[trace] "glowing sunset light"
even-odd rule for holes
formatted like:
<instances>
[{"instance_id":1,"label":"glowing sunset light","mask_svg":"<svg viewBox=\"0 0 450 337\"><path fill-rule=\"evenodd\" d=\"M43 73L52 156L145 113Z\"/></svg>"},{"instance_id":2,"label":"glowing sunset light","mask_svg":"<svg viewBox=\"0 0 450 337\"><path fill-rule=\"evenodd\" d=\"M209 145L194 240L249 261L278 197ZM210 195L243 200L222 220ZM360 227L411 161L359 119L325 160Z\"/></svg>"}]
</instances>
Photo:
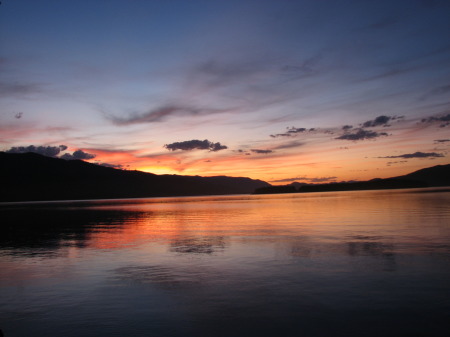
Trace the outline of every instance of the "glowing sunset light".
<instances>
[{"instance_id":1,"label":"glowing sunset light","mask_svg":"<svg viewBox=\"0 0 450 337\"><path fill-rule=\"evenodd\" d=\"M0 7L0 66L3 74L0 84L0 151L34 152L66 159L80 159L106 166L162 174L243 176L279 184L301 181L309 183L383 178L405 174L426 167L449 163L450 135L450 51L448 40L450 3L443 1L324 1L238 1L188 2L118 1L78 3L70 2L5 0Z\"/></svg>"}]
</instances>

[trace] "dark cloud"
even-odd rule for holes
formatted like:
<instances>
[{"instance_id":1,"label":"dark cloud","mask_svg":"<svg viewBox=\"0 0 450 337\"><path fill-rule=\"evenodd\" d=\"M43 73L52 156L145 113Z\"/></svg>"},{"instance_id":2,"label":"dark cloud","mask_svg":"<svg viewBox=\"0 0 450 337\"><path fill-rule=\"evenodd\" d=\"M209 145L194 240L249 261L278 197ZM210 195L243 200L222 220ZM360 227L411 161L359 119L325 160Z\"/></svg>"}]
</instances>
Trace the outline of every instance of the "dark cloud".
<instances>
[{"instance_id":1,"label":"dark cloud","mask_svg":"<svg viewBox=\"0 0 450 337\"><path fill-rule=\"evenodd\" d=\"M185 106L168 105L166 106L162 106L156 109L143 113L132 113L125 117L120 117L109 115L107 115L107 118L117 125L125 125L146 123L150 123L161 122L172 116L196 116L213 114L220 113L224 113L230 110L224 109L209 109L197 108Z\"/></svg>"},{"instance_id":2,"label":"dark cloud","mask_svg":"<svg viewBox=\"0 0 450 337\"><path fill-rule=\"evenodd\" d=\"M379 125L387 126L387 123L392 119L394 119L391 117L382 115L377 117L373 120L366 121L362 126L365 127L372 127L381 126Z\"/></svg>"},{"instance_id":3,"label":"dark cloud","mask_svg":"<svg viewBox=\"0 0 450 337\"><path fill-rule=\"evenodd\" d=\"M18 147L14 147L4 152L11 153L26 153L30 152L40 154L49 157L55 157L62 151L66 150L67 146L63 145L57 146L38 146L31 145L24 147L22 146Z\"/></svg>"},{"instance_id":4,"label":"dark cloud","mask_svg":"<svg viewBox=\"0 0 450 337\"><path fill-rule=\"evenodd\" d=\"M255 149L250 149L251 152L259 154L268 154L274 152L271 150Z\"/></svg>"},{"instance_id":5,"label":"dark cloud","mask_svg":"<svg viewBox=\"0 0 450 337\"><path fill-rule=\"evenodd\" d=\"M450 139L439 139L437 140L433 140L437 143L441 143L450 142Z\"/></svg>"},{"instance_id":6,"label":"dark cloud","mask_svg":"<svg viewBox=\"0 0 450 337\"><path fill-rule=\"evenodd\" d=\"M351 129L354 127L351 125L345 125L342 127L343 128L341 129L346 131Z\"/></svg>"},{"instance_id":7,"label":"dark cloud","mask_svg":"<svg viewBox=\"0 0 450 337\"><path fill-rule=\"evenodd\" d=\"M221 151L219 150L227 149L228 147L224 145L222 145L219 142L211 144L210 149L210 150L215 152L216 151Z\"/></svg>"},{"instance_id":8,"label":"dark cloud","mask_svg":"<svg viewBox=\"0 0 450 337\"><path fill-rule=\"evenodd\" d=\"M71 155L70 153L66 153L59 158L61 158L67 160L87 160L95 158L97 156L94 154L90 154L85 152L81 150L76 150L78 151L74 151Z\"/></svg>"},{"instance_id":9,"label":"dark cloud","mask_svg":"<svg viewBox=\"0 0 450 337\"><path fill-rule=\"evenodd\" d=\"M429 153L419 152L414 152L416 153L397 155L398 156L393 156L377 157L380 158L401 158L405 159L420 158L433 158L444 157L444 155L442 154L437 153L433 152Z\"/></svg>"},{"instance_id":10,"label":"dark cloud","mask_svg":"<svg viewBox=\"0 0 450 337\"><path fill-rule=\"evenodd\" d=\"M314 178L300 177L296 177L294 178L289 178L278 180L270 181L273 183L278 183L299 181L306 182L315 183L334 182L338 178L336 177L318 177Z\"/></svg>"},{"instance_id":11,"label":"dark cloud","mask_svg":"<svg viewBox=\"0 0 450 337\"><path fill-rule=\"evenodd\" d=\"M14 114L15 118L18 119L22 118L23 114L22 112L18 112Z\"/></svg>"},{"instance_id":12,"label":"dark cloud","mask_svg":"<svg viewBox=\"0 0 450 337\"><path fill-rule=\"evenodd\" d=\"M221 145L219 142L215 143L211 142L206 139L204 140L199 140L196 139L192 140L179 142L175 142L170 144L165 144L164 147L172 151L178 150L187 151L194 150L194 149L214 151L214 152L218 151L229 148L225 145Z\"/></svg>"},{"instance_id":13,"label":"dark cloud","mask_svg":"<svg viewBox=\"0 0 450 337\"><path fill-rule=\"evenodd\" d=\"M439 126L441 127L445 127L449 125L450 125L450 113L447 114L439 117L432 116L432 117L422 119L421 122L424 123L443 122L445 122Z\"/></svg>"},{"instance_id":14,"label":"dark cloud","mask_svg":"<svg viewBox=\"0 0 450 337\"><path fill-rule=\"evenodd\" d=\"M371 130L358 129L356 132L352 133L345 133L345 134L341 136L336 138L336 139L345 140L350 140L355 141L359 140L372 139L383 136L388 136L388 134L384 132L378 133L379 132L369 131Z\"/></svg>"}]
</instances>

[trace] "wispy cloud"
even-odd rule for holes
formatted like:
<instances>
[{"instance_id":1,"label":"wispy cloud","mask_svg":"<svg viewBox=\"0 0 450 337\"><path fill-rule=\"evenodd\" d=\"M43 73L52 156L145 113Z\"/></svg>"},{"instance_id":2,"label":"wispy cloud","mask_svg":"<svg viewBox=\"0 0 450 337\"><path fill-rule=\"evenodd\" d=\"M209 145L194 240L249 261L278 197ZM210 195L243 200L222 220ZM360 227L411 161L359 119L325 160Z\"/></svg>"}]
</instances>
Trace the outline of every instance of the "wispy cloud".
<instances>
[{"instance_id":1,"label":"wispy cloud","mask_svg":"<svg viewBox=\"0 0 450 337\"><path fill-rule=\"evenodd\" d=\"M273 147L274 150L286 149L300 147L300 146L304 146L305 144L304 142L296 140L292 141L290 141Z\"/></svg>"},{"instance_id":2,"label":"wispy cloud","mask_svg":"<svg viewBox=\"0 0 450 337\"><path fill-rule=\"evenodd\" d=\"M189 106L175 105L166 105L141 113L135 112L123 117L106 114L105 117L115 124L121 126L125 125L149 123L155 123L164 121L172 117L181 117L198 116L222 113L229 112L229 109L218 109L198 108Z\"/></svg>"},{"instance_id":3,"label":"wispy cloud","mask_svg":"<svg viewBox=\"0 0 450 337\"><path fill-rule=\"evenodd\" d=\"M433 96L444 95L450 93L450 84L446 85L440 86L430 90L424 95L419 99L425 100Z\"/></svg>"},{"instance_id":4,"label":"wispy cloud","mask_svg":"<svg viewBox=\"0 0 450 337\"><path fill-rule=\"evenodd\" d=\"M228 147L220 144L220 142L213 143L206 139L202 140L193 139L193 140L184 141L180 142L176 142L169 144L165 144L164 147L169 150L172 151L180 150L185 151L189 151L197 149L200 150L207 150L215 152L229 148Z\"/></svg>"},{"instance_id":5,"label":"wispy cloud","mask_svg":"<svg viewBox=\"0 0 450 337\"><path fill-rule=\"evenodd\" d=\"M297 80L306 77L317 75L321 69L320 62L323 57L321 53L310 57L303 60L296 64L292 64L286 65L281 68L282 73L288 74L291 78Z\"/></svg>"},{"instance_id":6,"label":"wispy cloud","mask_svg":"<svg viewBox=\"0 0 450 337\"><path fill-rule=\"evenodd\" d=\"M241 84L243 79L247 79L262 72L263 65L257 61L252 62L249 60L243 60L239 62L226 62L215 59L211 59L205 62L204 62L193 68L187 80L192 81L198 85L214 88L226 86L237 83Z\"/></svg>"},{"instance_id":7,"label":"wispy cloud","mask_svg":"<svg viewBox=\"0 0 450 337\"><path fill-rule=\"evenodd\" d=\"M306 182L315 183L334 182L338 178L334 176L330 177L317 177L315 178L301 177L287 178L283 179L270 181L273 183L278 183L297 182Z\"/></svg>"},{"instance_id":8,"label":"wispy cloud","mask_svg":"<svg viewBox=\"0 0 450 337\"><path fill-rule=\"evenodd\" d=\"M401 158L405 159L420 158L433 158L444 157L444 155L439 153L433 152L426 153L424 152L414 152L416 153L405 154L393 156L389 156L379 157L377 158Z\"/></svg>"},{"instance_id":9,"label":"wispy cloud","mask_svg":"<svg viewBox=\"0 0 450 337\"><path fill-rule=\"evenodd\" d=\"M307 128L286 127L287 131L283 133L269 135L273 138L282 137L289 137L300 133L311 132L316 131L316 129L315 128L305 129Z\"/></svg>"},{"instance_id":10,"label":"wispy cloud","mask_svg":"<svg viewBox=\"0 0 450 337\"><path fill-rule=\"evenodd\" d=\"M406 160L402 160L404 161L400 161L388 162L387 161L386 166L391 166L399 164L403 164L409 162Z\"/></svg>"}]
</instances>

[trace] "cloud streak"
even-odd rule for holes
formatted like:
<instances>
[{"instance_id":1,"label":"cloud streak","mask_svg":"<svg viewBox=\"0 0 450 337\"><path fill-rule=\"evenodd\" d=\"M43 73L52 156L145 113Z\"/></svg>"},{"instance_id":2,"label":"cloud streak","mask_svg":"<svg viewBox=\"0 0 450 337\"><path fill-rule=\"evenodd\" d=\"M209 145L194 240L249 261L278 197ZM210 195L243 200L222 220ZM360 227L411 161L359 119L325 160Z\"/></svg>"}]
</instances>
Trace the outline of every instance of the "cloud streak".
<instances>
[{"instance_id":1,"label":"cloud streak","mask_svg":"<svg viewBox=\"0 0 450 337\"><path fill-rule=\"evenodd\" d=\"M431 90L420 99L424 100L427 99L430 97L438 95L445 95L449 93L450 93L450 84L446 85L440 86Z\"/></svg>"},{"instance_id":2,"label":"cloud streak","mask_svg":"<svg viewBox=\"0 0 450 337\"><path fill-rule=\"evenodd\" d=\"M256 149L250 149L251 152L258 154L267 154L275 152L272 150Z\"/></svg>"},{"instance_id":3,"label":"cloud streak","mask_svg":"<svg viewBox=\"0 0 450 337\"><path fill-rule=\"evenodd\" d=\"M395 158L401 158L405 159L420 158L432 158L445 157L443 156L445 155L434 152L427 153L421 152L414 152L416 153L397 155L398 156L393 156L377 157L380 158L390 158L388 159Z\"/></svg>"},{"instance_id":4,"label":"cloud streak","mask_svg":"<svg viewBox=\"0 0 450 337\"><path fill-rule=\"evenodd\" d=\"M337 178L338 177L333 176L331 177L319 177L313 178L303 177L285 178L287 179L274 180L270 182L274 183L293 182L298 182L298 181L314 183L334 182Z\"/></svg>"},{"instance_id":5,"label":"cloud streak","mask_svg":"<svg viewBox=\"0 0 450 337\"><path fill-rule=\"evenodd\" d=\"M229 109L215 109L197 108L188 106L174 105L165 105L149 111L142 113L132 113L125 117L121 117L110 115L105 116L115 125L122 126L136 124L155 123L162 122L172 117L190 117L208 115L213 114L224 113L230 111Z\"/></svg>"},{"instance_id":6,"label":"cloud streak","mask_svg":"<svg viewBox=\"0 0 450 337\"><path fill-rule=\"evenodd\" d=\"M294 148L298 147L306 145L305 144L304 142L298 141L290 141L272 148L277 150L286 149Z\"/></svg>"},{"instance_id":7,"label":"cloud streak","mask_svg":"<svg viewBox=\"0 0 450 337\"><path fill-rule=\"evenodd\" d=\"M242 83L243 79L247 79L261 72L262 65L258 62L243 61L237 62L224 62L212 59L205 62L194 68L190 78L189 79L205 87L212 88L217 88L237 83Z\"/></svg>"}]
</instances>

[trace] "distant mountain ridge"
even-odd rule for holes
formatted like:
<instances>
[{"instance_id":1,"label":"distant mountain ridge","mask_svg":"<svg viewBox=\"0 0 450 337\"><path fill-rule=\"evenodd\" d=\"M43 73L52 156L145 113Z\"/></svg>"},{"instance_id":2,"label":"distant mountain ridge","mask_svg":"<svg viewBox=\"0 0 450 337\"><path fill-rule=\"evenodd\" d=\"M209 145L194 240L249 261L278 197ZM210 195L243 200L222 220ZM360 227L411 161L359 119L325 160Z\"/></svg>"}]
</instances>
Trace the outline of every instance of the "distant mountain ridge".
<instances>
[{"instance_id":1,"label":"distant mountain ridge","mask_svg":"<svg viewBox=\"0 0 450 337\"><path fill-rule=\"evenodd\" d=\"M183 196L233 194L249 194L258 188L270 186L267 182L243 177L239 178L222 176L208 177L172 175L158 175L137 171L129 171L116 169L93 164L79 160L69 160L47 157L33 153L20 154L0 152L0 177L1 181L0 194L0 201L34 201L104 199L150 197Z\"/></svg>"},{"instance_id":2,"label":"distant mountain ridge","mask_svg":"<svg viewBox=\"0 0 450 337\"><path fill-rule=\"evenodd\" d=\"M303 184L295 183L287 185L277 186L267 186L256 189L255 194L290 193L318 192L333 191L367 190L380 189L415 188L450 186L450 164L445 165L439 165L419 170L406 175L382 179L378 178L367 181L355 182L347 182L320 184Z\"/></svg>"}]
</instances>

